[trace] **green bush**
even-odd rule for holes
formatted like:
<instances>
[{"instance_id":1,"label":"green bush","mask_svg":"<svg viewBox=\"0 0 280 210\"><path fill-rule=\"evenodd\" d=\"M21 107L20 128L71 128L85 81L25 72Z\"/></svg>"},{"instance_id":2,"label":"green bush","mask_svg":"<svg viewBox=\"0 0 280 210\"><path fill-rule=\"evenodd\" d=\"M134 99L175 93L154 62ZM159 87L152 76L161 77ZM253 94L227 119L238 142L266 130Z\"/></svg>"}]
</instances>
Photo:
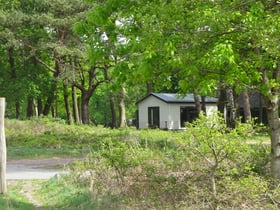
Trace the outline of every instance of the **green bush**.
<instances>
[{"instance_id":1,"label":"green bush","mask_svg":"<svg viewBox=\"0 0 280 210\"><path fill-rule=\"evenodd\" d=\"M241 125L233 130L228 130L223 119L216 115L212 119L202 115L194 123L188 124L186 132L170 132L155 130L146 130L133 132L129 130L117 132L102 140L103 144L89 159L92 163L87 165L87 170L91 170L92 175L87 181L95 190L93 194L111 196L112 188L117 189L113 194L118 196L129 205L140 205L142 209L148 205L158 209L174 206L181 208L191 207L200 208L226 208L232 206L240 209L244 205L248 205L253 208L258 207L260 203L251 201L255 198L259 201L266 198L264 192L269 191L268 182L263 178L255 174L258 166L265 162L266 152L256 152L257 150L262 151L260 145L249 146L244 139L249 128L251 132L252 127ZM258 180L262 185L251 189L247 194L246 189L251 184L256 184ZM79 167L78 171L84 170Z\"/></svg>"}]
</instances>

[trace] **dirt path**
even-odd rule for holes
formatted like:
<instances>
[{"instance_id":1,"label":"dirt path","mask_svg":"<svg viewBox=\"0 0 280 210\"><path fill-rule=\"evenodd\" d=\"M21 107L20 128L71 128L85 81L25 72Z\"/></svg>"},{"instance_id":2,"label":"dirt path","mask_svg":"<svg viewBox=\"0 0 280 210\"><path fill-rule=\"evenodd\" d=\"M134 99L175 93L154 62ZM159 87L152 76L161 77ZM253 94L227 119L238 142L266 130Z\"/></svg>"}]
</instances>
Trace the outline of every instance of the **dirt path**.
<instances>
[{"instance_id":1,"label":"dirt path","mask_svg":"<svg viewBox=\"0 0 280 210\"><path fill-rule=\"evenodd\" d=\"M32 160L28 159L18 160L12 160L7 162L7 172L6 176L8 185L13 185L15 186L20 185L21 189L19 193L23 195L34 205L36 209L42 209L42 204L36 196L36 192L40 187L40 182L34 182L31 180L45 180L49 179L57 174L66 173L68 172L68 165L75 161L79 161L84 158L50 158L48 159L42 159Z\"/></svg>"},{"instance_id":2,"label":"dirt path","mask_svg":"<svg viewBox=\"0 0 280 210\"><path fill-rule=\"evenodd\" d=\"M39 182L34 182L30 180L9 180L8 183L8 187L17 186L21 185L20 186L20 190L18 193L22 195L28 199L29 203L31 203L37 209L42 209L42 204L39 200L36 195L36 191L41 187L41 183Z\"/></svg>"},{"instance_id":3,"label":"dirt path","mask_svg":"<svg viewBox=\"0 0 280 210\"><path fill-rule=\"evenodd\" d=\"M81 158L50 158L48 159L42 159L32 160L28 159L18 160L12 160L7 162L7 172L6 176L7 180L22 180L43 179L48 179L54 176L59 173L68 173L67 166L75 161L78 161L83 159Z\"/></svg>"}]
</instances>

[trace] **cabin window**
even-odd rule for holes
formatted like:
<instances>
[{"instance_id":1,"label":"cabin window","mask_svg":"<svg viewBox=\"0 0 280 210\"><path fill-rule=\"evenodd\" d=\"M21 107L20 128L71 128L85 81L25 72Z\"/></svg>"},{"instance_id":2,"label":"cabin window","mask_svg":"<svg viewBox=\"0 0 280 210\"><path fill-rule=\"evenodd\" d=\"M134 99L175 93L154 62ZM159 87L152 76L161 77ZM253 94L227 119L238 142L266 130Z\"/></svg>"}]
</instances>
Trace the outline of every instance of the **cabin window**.
<instances>
[{"instance_id":1,"label":"cabin window","mask_svg":"<svg viewBox=\"0 0 280 210\"><path fill-rule=\"evenodd\" d=\"M160 108L158 107L148 107L148 120L149 128L160 128Z\"/></svg>"}]
</instances>

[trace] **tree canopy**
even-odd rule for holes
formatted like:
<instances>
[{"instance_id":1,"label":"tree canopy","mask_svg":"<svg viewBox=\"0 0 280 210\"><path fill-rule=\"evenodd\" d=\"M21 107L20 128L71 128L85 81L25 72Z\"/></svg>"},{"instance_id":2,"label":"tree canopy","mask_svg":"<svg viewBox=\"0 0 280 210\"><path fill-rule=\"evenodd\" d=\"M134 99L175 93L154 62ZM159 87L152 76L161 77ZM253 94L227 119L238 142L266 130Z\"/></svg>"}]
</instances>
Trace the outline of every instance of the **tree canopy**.
<instances>
[{"instance_id":1,"label":"tree canopy","mask_svg":"<svg viewBox=\"0 0 280 210\"><path fill-rule=\"evenodd\" d=\"M218 95L220 103L224 102L221 111L228 102L234 112L234 97L243 91L256 90L260 92L265 100L272 145L272 175L280 179L280 130L279 113L280 48L278 44L280 37L279 13L280 5L276 0L260 0L256 1L238 0L187 0L180 1L174 0L111 0L105 1L93 0L89 1L77 0L65 1L39 0L21 1L0 1L0 33L1 95L7 98L8 105L7 112L10 117L22 118L43 115L65 118L70 124L73 117L77 123L87 124L91 122L106 124L125 126L126 117L125 106L130 110L128 118L134 118L135 101L151 91L166 91L184 94L191 91L197 95ZM222 99L223 93L231 93L233 99ZM97 114L106 112L103 107L110 107L110 114ZM133 91L136 87L140 91ZM104 106L97 105L104 102ZM117 118L117 112L121 117Z\"/></svg>"}]
</instances>

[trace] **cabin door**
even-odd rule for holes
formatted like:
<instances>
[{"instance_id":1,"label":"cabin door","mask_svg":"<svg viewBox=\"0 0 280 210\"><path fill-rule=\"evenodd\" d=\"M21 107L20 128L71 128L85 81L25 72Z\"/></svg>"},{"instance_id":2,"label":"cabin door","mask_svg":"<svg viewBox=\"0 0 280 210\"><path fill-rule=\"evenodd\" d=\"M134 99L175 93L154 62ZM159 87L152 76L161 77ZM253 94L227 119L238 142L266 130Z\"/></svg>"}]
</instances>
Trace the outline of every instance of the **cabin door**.
<instances>
[{"instance_id":1,"label":"cabin door","mask_svg":"<svg viewBox=\"0 0 280 210\"><path fill-rule=\"evenodd\" d=\"M184 127L185 127L185 122L191 122L198 117L198 113L196 107L181 107L180 110L180 116L181 128Z\"/></svg>"},{"instance_id":2,"label":"cabin door","mask_svg":"<svg viewBox=\"0 0 280 210\"><path fill-rule=\"evenodd\" d=\"M160 128L160 111L159 107L148 107L148 120L149 128Z\"/></svg>"}]
</instances>

